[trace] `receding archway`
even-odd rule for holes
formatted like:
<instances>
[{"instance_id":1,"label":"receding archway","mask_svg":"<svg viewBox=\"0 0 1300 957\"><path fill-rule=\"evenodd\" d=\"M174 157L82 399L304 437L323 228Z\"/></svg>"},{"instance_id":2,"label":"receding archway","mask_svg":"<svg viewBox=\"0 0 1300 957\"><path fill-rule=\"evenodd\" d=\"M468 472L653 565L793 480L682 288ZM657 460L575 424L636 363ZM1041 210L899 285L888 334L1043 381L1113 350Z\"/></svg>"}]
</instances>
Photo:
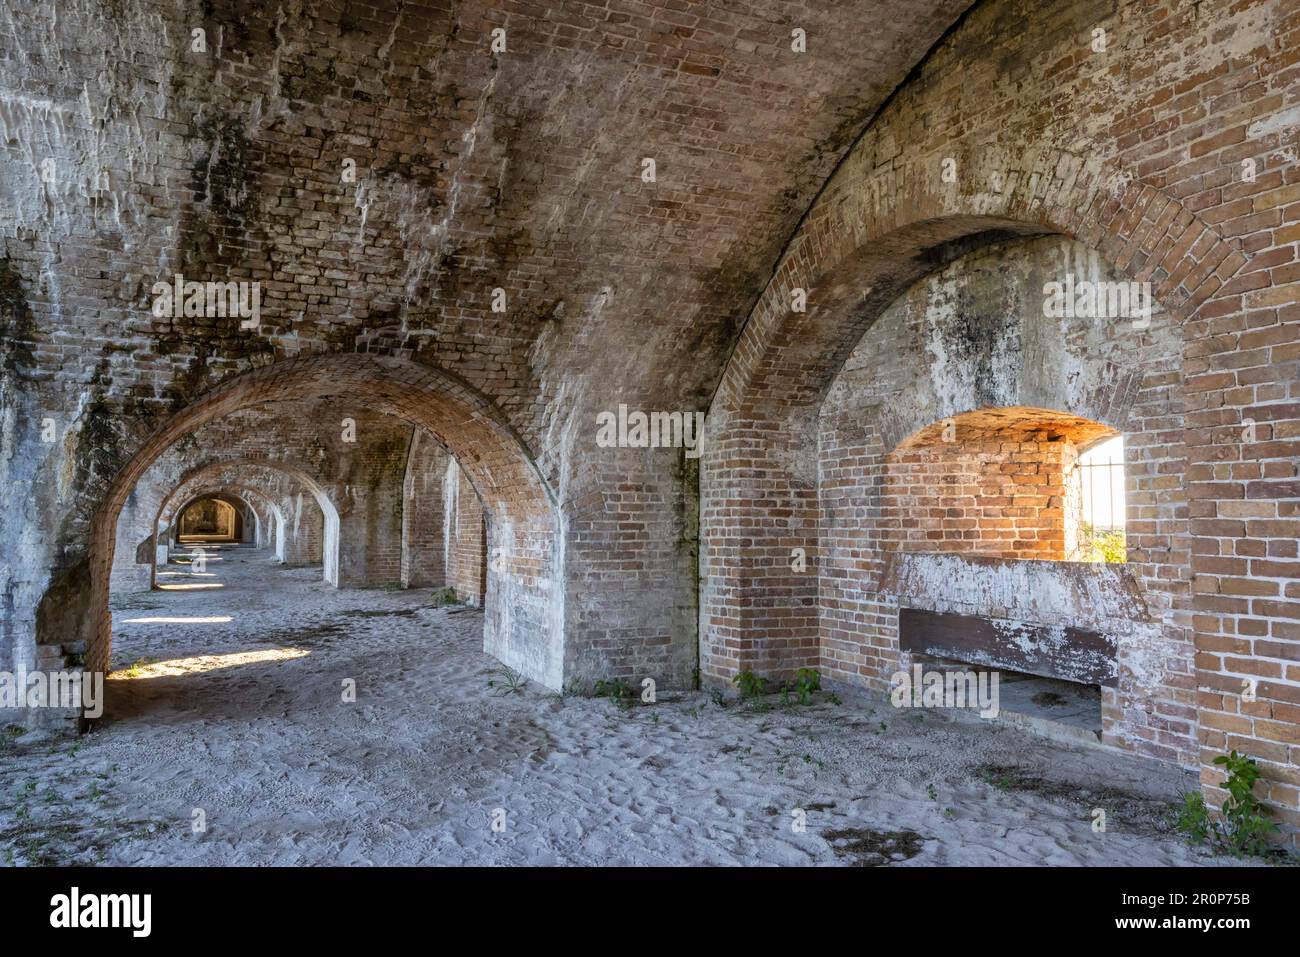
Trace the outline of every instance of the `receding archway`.
<instances>
[{"instance_id":1,"label":"receding archway","mask_svg":"<svg viewBox=\"0 0 1300 957\"><path fill-rule=\"evenodd\" d=\"M230 543L239 542L244 530L239 509L219 494L199 496L190 500L178 510L176 517L177 539L184 539Z\"/></svg>"},{"instance_id":2,"label":"receding archway","mask_svg":"<svg viewBox=\"0 0 1300 957\"><path fill-rule=\"evenodd\" d=\"M204 498L214 498L227 501L234 507L244 509L244 518L241 541L257 545L269 540L275 534L275 518L271 500L258 490L231 483L225 483L186 491L184 501L175 512L178 516L196 502ZM157 530L153 537L162 538L162 532L169 532L166 544L170 544L171 533L180 534L176 524ZM266 512L265 516L257 510L259 506Z\"/></svg>"},{"instance_id":3,"label":"receding archway","mask_svg":"<svg viewBox=\"0 0 1300 957\"><path fill-rule=\"evenodd\" d=\"M140 537L139 530L123 529L121 525L126 516L125 510L119 520L118 541L127 543L126 554L115 556L113 589L137 590L141 585L151 589L157 585L157 567L160 554L166 559L173 544L172 528L166 528L169 534L163 538L154 522L149 524L147 532ZM228 482L220 485L188 490L182 508L204 497L223 500L241 514L241 534L256 544L270 542L277 531L276 506L259 491L240 484ZM258 508L259 503L265 513L265 518Z\"/></svg>"},{"instance_id":4,"label":"receding archway","mask_svg":"<svg viewBox=\"0 0 1300 957\"><path fill-rule=\"evenodd\" d=\"M159 543L151 549L153 558L150 564L151 588L159 587L159 560L170 561L172 547L181 547L180 518L192 504L207 498L221 499L243 505L249 520L245 522L245 533L240 540L240 545L250 545L254 548L271 547L278 561L283 561L284 553L285 527L284 514L278 503L260 490L229 483L216 485L189 486L178 492L172 520L160 527L155 526L148 541ZM265 517L259 512L255 502L262 507Z\"/></svg>"},{"instance_id":5,"label":"receding archway","mask_svg":"<svg viewBox=\"0 0 1300 957\"><path fill-rule=\"evenodd\" d=\"M554 498L538 471L529 451L493 404L468 384L446 372L401 359L352 354L288 360L237 376L205 394L155 433L117 475L95 515L90 550L86 665L91 671L107 669L112 631L107 602L116 518L133 485L153 461L178 438L206 422L258 402L346 395L366 401L372 409L396 416L433 434L462 464L485 503L492 555L484 638L485 651L548 688L561 685L564 663L563 579L559 541L559 520Z\"/></svg>"},{"instance_id":6,"label":"receding archway","mask_svg":"<svg viewBox=\"0 0 1300 957\"><path fill-rule=\"evenodd\" d=\"M215 481L220 485L236 484L241 487L249 487L247 482L237 479L241 471L265 469L274 474L281 474L304 489L319 510L322 524L320 548L324 582L337 586L339 581L340 519L338 511L326 489L301 465L288 461L236 456L215 459L198 466L185 473L172 491L160 501L152 526L155 536L158 530L170 524L182 497L193 489ZM277 519L276 536L276 553L281 560L286 560L285 550L289 515L285 507L276 504L275 514ZM272 498L263 492L268 501Z\"/></svg>"},{"instance_id":7,"label":"receding archway","mask_svg":"<svg viewBox=\"0 0 1300 957\"><path fill-rule=\"evenodd\" d=\"M224 497L238 501L243 504L252 520L252 542L256 547L275 546L277 537L282 537L280 530L284 517L279 505L260 489L238 483L224 482L185 490L183 501L178 512L187 505L203 497ZM169 524L160 528L156 526L152 529L147 541L154 549L156 567L158 555L164 554L171 544L171 534L166 535L166 541L159 541L164 530L169 533L174 530Z\"/></svg>"}]
</instances>

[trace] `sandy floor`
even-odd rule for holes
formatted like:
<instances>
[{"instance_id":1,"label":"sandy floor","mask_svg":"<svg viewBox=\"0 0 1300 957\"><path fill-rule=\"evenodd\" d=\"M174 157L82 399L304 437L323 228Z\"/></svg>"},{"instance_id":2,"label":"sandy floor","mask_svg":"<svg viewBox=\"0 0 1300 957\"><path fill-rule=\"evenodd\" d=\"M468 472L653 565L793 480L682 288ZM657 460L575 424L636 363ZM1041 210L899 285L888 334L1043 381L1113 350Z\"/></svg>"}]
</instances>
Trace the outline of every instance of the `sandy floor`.
<instances>
[{"instance_id":1,"label":"sandy floor","mask_svg":"<svg viewBox=\"0 0 1300 957\"><path fill-rule=\"evenodd\" d=\"M1192 775L1115 755L1057 744L970 716L896 711L883 701L847 697L842 703L720 705L704 692L661 697L659 703L621 710L611 700L554 696L532 686L506 695L494 661L481 653L481 613L463 608L430 609L430 591L333 591L320 584L318 569L283 570L253 550L224 551L204 578L169 577L224 587L116 596L114 666L151 659L109 682L109 718L82 739L22 742L0 735L0 863L217 864L1044 864L1181 865L1224 861L1187 847L1167 829L1166 810L1194 781ZM344 679L356 680L357 702L341 701ZM1106 832L1093 832L1092 810L1106 810ZM206 817L204 832L191 828L196 808ZM806 830L795 830L797 808L806 816Z\"/></svg>"}]
</instances>

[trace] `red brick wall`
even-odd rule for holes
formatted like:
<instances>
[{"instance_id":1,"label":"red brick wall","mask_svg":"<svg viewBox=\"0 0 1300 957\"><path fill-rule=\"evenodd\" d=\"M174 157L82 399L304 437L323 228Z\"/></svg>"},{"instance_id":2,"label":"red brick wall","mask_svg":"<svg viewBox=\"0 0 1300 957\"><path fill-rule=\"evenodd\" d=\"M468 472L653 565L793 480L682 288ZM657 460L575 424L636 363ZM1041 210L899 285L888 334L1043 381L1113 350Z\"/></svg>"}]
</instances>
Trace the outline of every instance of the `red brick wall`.
<instances>
[{"instance_id":1,"label":"red brick wall","mask_svg":"<svg viewBox=\"0 0 1300 957\"><path fill-rule=\"evenodd\" d=\"M403 583L406 587L447 586L453 587L459 599L475 605L483 605L487 587L487 554L486 515L478 494L466 473L440 443L417 430L406 465L402 541Z\"/></svg>"},{"instance_id":2,"label":"red brick wall","mask_svg":"<svg viewBox=\"0 0 1300 957\"><path fill-rule=\"evenodd\" d=\"M289 565L311 565L323 563L326 540L326 518L319 505L309 491L300 488L284 501L282 507L286 529L284 562Z\"/></svg>"},{"instance_id":3,"label":"red brick wall","mask_svg":"<svg viewBox=\"0 0 1300 957\"><path fill-rule=\"evenodd\" d=\"M567 489L575 507L567 517L568 536L565 622L569 632L568 673L584 682L617 677L631 681L651 677L663 688L693 684L696 655L697 516L692 492L683 493L683 485L694 485L697 466L678 448L642 449L598 448L594 421L580 436L593 462Z\"/></svg>"},{"instance_id":4,"label":"red brick wall","mask_svg":"<svg viewBox=\"0 0 1300 957\"><path fill-rule=\"evenodd\" d=\"M1020 438L1013 434L1006 437L915 446L893 452L886 459L881 505L882 548L937 551L1006 558L1066 560L1066 472L1076 454L1068 441L1049 441L1046 435Z\"/></svg>"},{"instance_id":5,"label":"red brick wall","mask_svg":"<svg viewBox=\"0 0 1300 957\"><path fill-rule=\"evenodd\" d=\"M454 589L458 598L473 605L482 605L487 585L486 573L487 549L484 512L477 493L465 473L453 459L449 462L444 475L444 487L442 497L444 509L444 536L446 584Z\"/></svg>"},{"instance_id":6,"label":"red brick wall","mask_svg":"<svg viewBox=\"0 0 1300 957\"><path fill-rule=\"evenodd\" d=\"M403 494L408 451L412 430L408 424L387 416L358 412L351 416L357 424L357 442L343 444L334 472L334 489L340 517L339 587L384 587L399 584L401 580L403 551L402 546Z\"/></svg>"},{"instance_id":7,"label":"red brick wall","mask_svg":"<svg viewBox=\"0 0 1300 957\"><path fill-rule=\"evenodd\" d=\"M1268 797L1288 826L1300 826L1295 708L1300 702L1300 668L1293 659L1300 591L1291 552L1300 531L1293 445L1300 313L1296 307L1300 169L1284 148L1300 93L1300 12L1263 1L1197 4L1194 16L1165 6L992 3L977 6L878 115L807 216L747 323L710 413L711 447L703 490L704 539L747 539L743 558L705 547L704 570L726 581L789 551L790 537L778 519L752 530L741 523L747 501L789 510L805 474L806 453L792 448L759 469L758 456L738 449L779 449L883 308L911 281L941 265L988 230L1064 233L1075 237L1136 281L1148 281L1180 332L1182 361L1147 368L1142 384L1155 392L1130 487L1138 502L1136 554L1171 650L1195 644L1195 668L1157 678L1168 697L1118 704L1150 751L1175 759L1186 736L1199 734L1204 783L1210 790L1221 777L1211 758L1234 746L1261 759ZM702 602L704 652L746 639L730 631L746 605ZM1181 424L1160 407L1158 379L1176 374L1185 381ZM1142 500L1165 492L1182 484L1189 501L1181 517ZM806 314L789 309L796 288L813 290ZM1089 49L1094 25L1109 32L1105 54ZM1260 678L1255 701L1242 698L1243 679ZM1124 64L1140 64L1121 85L1108 81ZM800 522L801 544L814 548L817 536ZM828 608L852 598L827 595ZM958 175L943 179L945 160Z\"/></svg>"},{"instance_id":8,"label":"red brick wall","mask_svg":"<svg viewBox=\"0 0 1300 957\"><path fill-rule=\"evenodd\" d=\"M404 487L402 534L401 580L404 588L440 586L445 582L444 548L442 533L444 507L442 489L449 456L444 448L423 430L415 430L408 454Z\"/></svg>"}]
</instances>

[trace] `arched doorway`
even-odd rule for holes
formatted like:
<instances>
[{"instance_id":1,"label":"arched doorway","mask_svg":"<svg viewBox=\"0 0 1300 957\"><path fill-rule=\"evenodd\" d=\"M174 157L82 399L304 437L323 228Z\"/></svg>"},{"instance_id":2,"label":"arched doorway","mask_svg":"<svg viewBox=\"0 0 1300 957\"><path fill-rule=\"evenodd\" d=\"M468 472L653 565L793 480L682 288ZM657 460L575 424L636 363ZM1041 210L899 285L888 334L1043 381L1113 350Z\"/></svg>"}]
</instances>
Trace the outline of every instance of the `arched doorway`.
<instances>
[{"instance_id":1,"label":"arched doorway","mask_svg":"<svg viewBox=\"0 0 1300 957\"><path fill-rule=\"evenodd\" d=\"M86 668L101 671L107 668L111 646L111 623L107 603L116 518L137 479L168 446L203 423L252 404L277 399L310 399L346 394L431 433L457 457L483 499L492 554L484 632L484 649L521 673L551 688L560 686L564 664L563 579L558 542L559 525L554 499L526 448L493 405L464 382L444 372L404 360L359 354L290 360L240 375L207 393L177 415L140 448L114 480L96 513L84 578L74 571L53 585L49 592L76 599L85 611L86 624L71 630L84 636ZM38 620L37 641L69 642L67 617Z\"/></svg>"},{"instance_id":2,"label":"arched doorway","mask_svg":"<svg viewBox=\"0 0 1300 957\"><path fill-rule=\"evenodd\" d=\"M241 539L244 531L240 513L232 504L217 494L192 499L179 509L176 518L178 540L205 541L235 543Z\"/></svg>"},{"instance_id":3,"label":"arched doorway","mask_svg":"<svg viewBox=\"0 0 1300 957\"><path fill-rule=\"evenodd\" d=\"M273 513L277 518L275 548L278 559L294 564L322 563L324 582L333 585L339 584L340 520L337 508L328 492L302 465L288 461L230 456L215 459L191 470L182 477L179 484L159 502L152 526L155 534L173 524L179 506L194 489L213 484L240 487L261 485L261 495L275 506ZM290 552L290 517L295 508L292 495L277 503L276 493L265 478L258 482L258 475L266 473L282 478L307 495L311 502L313 513L303 530L301 516L293 524L293 547Z\"/></svg>"}]
</instances>

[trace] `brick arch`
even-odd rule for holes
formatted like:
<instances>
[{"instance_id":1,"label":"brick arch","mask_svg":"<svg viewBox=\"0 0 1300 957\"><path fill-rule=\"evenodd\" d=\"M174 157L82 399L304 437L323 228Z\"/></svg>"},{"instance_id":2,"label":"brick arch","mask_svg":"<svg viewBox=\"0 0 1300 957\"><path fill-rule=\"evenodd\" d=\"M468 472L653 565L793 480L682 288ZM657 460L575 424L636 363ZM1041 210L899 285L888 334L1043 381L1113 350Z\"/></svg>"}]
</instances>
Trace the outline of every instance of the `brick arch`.
<instances>
[{"instance_id":1,"label":"brick arch","mask_svg":"<svg viewBox=\"0 0 1300 957\"><path fill-rule=\"evenodd\" d=\"M180 495L188 493L187 486L205 483L211 486L213 477L219 477L217 484L222 486L235 485L268 498L264 491L258 490L250 483L243 481L233 482L226 476L219 475L224 471L244 467L264 468L286 475L304 487L323 509L335 509L326 487L321 485L305 467L294 462L243 456L216 458L189 469L180 478L171 491L163 496L156 511L155 524L174 516L178 510L176 504Z\"/></svg>"},{"instance_id":2,"label":"brick arch","mask_svg":"<svg viewBox=\"0 0 1300 957\"><path fill-rule=\"evenodd\" d=\"M222 498L239 502L261 523L263 519L254 502L259 502L266 512L267 519L277 522L283 522L283 513L277 503L264 493L250 486L228 483L217 485L204 485L197 489L192 489L186 493L186 499L174 514L178 516L193 503L203 498ZM151 580L156 586L156 558L151 564ZM156 535L149 539L156 544Z\"/></svg>"},{"instance_id":3,"label":"brick arch","mask_svg":"<svg viewBox=\"0 0 1300 957\"><path fill-rule=\"evenodd\" d=\"M172 495L172 506L166 517L168 524L179 517L188 508L202 498L223 498L237 501L247 508L257 511L254 502L258 502L269 516L282 514L282 510L269 495L251 485L224 481L204 481L197 483L188 483L186 488L178 488ZM263 519L258 515L259 522Z\"/></svg>"},{"instance_id":4,"label":"brick arch","mask_svg":"<svg viewBox=\"0 0 1300 957\"><path fill-rule=\"evenodd\" d=\"M1060 149L1041 147L1011 152L995 144L982 144L976 153L964 145L866 175L858 170L863 158L852 155L805 218L748 319L723 376L712 408L723 413L767 411L816 400L878 314L914 281L988 242L1019 236L1059 233L1093 248L1133 280L1152 283L1152 296L1185 320L1248 261L1240 249L1168 193L1136 181L1125 171ZM942 182L944 159L956 160L957 182ZM807 291L807 311L796 313L791 306L797 289Z\"/></svg>"},{"instance_id":5,"label":"brick arch","mask_svg":"<svg viewBox=\"0 0 1300 957\"><path fill-rule=\"evenodd\" d=\"M998 144L956 145L877 170L865 140L854 149L808 213L743 328L709 410L701 466L700 521L700 669L705 680L724 685L740 669L780 673L788 664L818 661L818 592L815 575L793 576L788 571L796 548L813 567L818 556L817 415L830 383L873 322L911 284L981 246L1010 238L1060 234L1094 248L1131 280L1152 282L1152 295L1182 322L1248 262L1244 254L1175 198L1097 160L1053 148L1029 146L1014 153ZM943 182L943 161L956 159L957 182ZM794 310L796 290L807 291L807 311Z\"/></svg>"},{"instance_id":6,"label":"brick arch","mask_svg":"<svg viewBox=\"0 0 1300 957\"><path fill-rule=\"evenodd\" d=\"M148 574L144 583L150 590L157 586L157 556L159 539L157 523L149 523L146 531L130 526L122 527L126 517L125 511L119 521L116 551L125 553L126 562L121 554L117 555L114 567L112 585L114 589L121 587L131 588L135 583L134 577L126 577L126 569L147 566ZM236 482L225 482L219 487L206 487L214 495L227 495L231 500L230 504L236 504L249 512L259 527L265 520L273 530L278 516L269 510L279 508L260 491ZM145 512L152 517L156 516L156 511L146 508ZM165 497L160 494L155 496L160 502Z\"/></svg>"},{"instance_id":7,"label":"brick arch","mask_svg":"<svg viewBox=\"0 0 1300 957\"><path fill-rule=\"evenodd\" d=\"M368 401L372 409L398 417L429 432L455 454L483 497L495 560L485 619L485 650L534 680L553 688L561 684L563 663L563 582L556 504L528 449L493 403L463 380L443 370L402 359L358 354L339 354L285 360L230 378L176 414L139 448L114 479L96 511L91 530L87 562L74 581L56 581L49 592L69 593L87 587L86 668L105 671L112 628L107 599L117 517L132 488L152 462L181 437L217 417L269 400L321 398L340 395Z\"/></svg>"},{"instance_id":8,"label":"brick arch","mask_svg":"<svg viewBox=\"0 0 1300 957\"><path fill-rule=\"evenodd\" d=\"M237 542L245 530L246 513L250 507L246 501L231 493L216 488L197 495L188 496L187 500L177 511L176 516L179 521L190 507L201 501L210 500L218 502L230 508L238 519L235 537Z\"/></svg>"},{"instance_id":9,"label":"brick arch","mask_svg":"<svg viewBox=\"0 0 1300 957\"><path fill-rule=\"evenodd\" d=\"M290 559L286 548L289 523L286 511L276 499L275 495L255 485L244 476L232 480L219 469L199 476L197 480L185 482L166 498L200 487L210 489L234 489L253 496L264 502L267 513L267 518L272 524L272 543L277 559L285 561ZM325 537L326 527L326 514L317 501L317 510L319 514L322 560L327 556ZM163 517L161 504L151 528L151 534L156 537L158 530L169 525L172 519ZM157 566L155 561L151 566L151 585L156 585ZM336 559L337 548L333 548L333 552ZM326 570L323 566L323 578Z\"/></svg>"},{"instance_id":10,"label":"brick arch","mask_svg":"<svg viewBox=\"0 0 1300 957\"><path fill-rule=\"evenodd\" d=\"M329 493L303 465L289 461L259 457L238 456L214 459L191 469L181 476L174 489L161 499L152 526L155 531L163 525L164 519L173 517L179 510L169 512L168 508L190 484L208 482L230 469L245 468L264 468L284 475L300 485L309 493L321 512L323 524L322 559L324 581L337 587L338 579L340 536L340 518L338 510ZM277 509L277 517L282 523L286 520L282 512ZM224 478L221 484L228 484Z\"/></svg>"}]
</instances>

